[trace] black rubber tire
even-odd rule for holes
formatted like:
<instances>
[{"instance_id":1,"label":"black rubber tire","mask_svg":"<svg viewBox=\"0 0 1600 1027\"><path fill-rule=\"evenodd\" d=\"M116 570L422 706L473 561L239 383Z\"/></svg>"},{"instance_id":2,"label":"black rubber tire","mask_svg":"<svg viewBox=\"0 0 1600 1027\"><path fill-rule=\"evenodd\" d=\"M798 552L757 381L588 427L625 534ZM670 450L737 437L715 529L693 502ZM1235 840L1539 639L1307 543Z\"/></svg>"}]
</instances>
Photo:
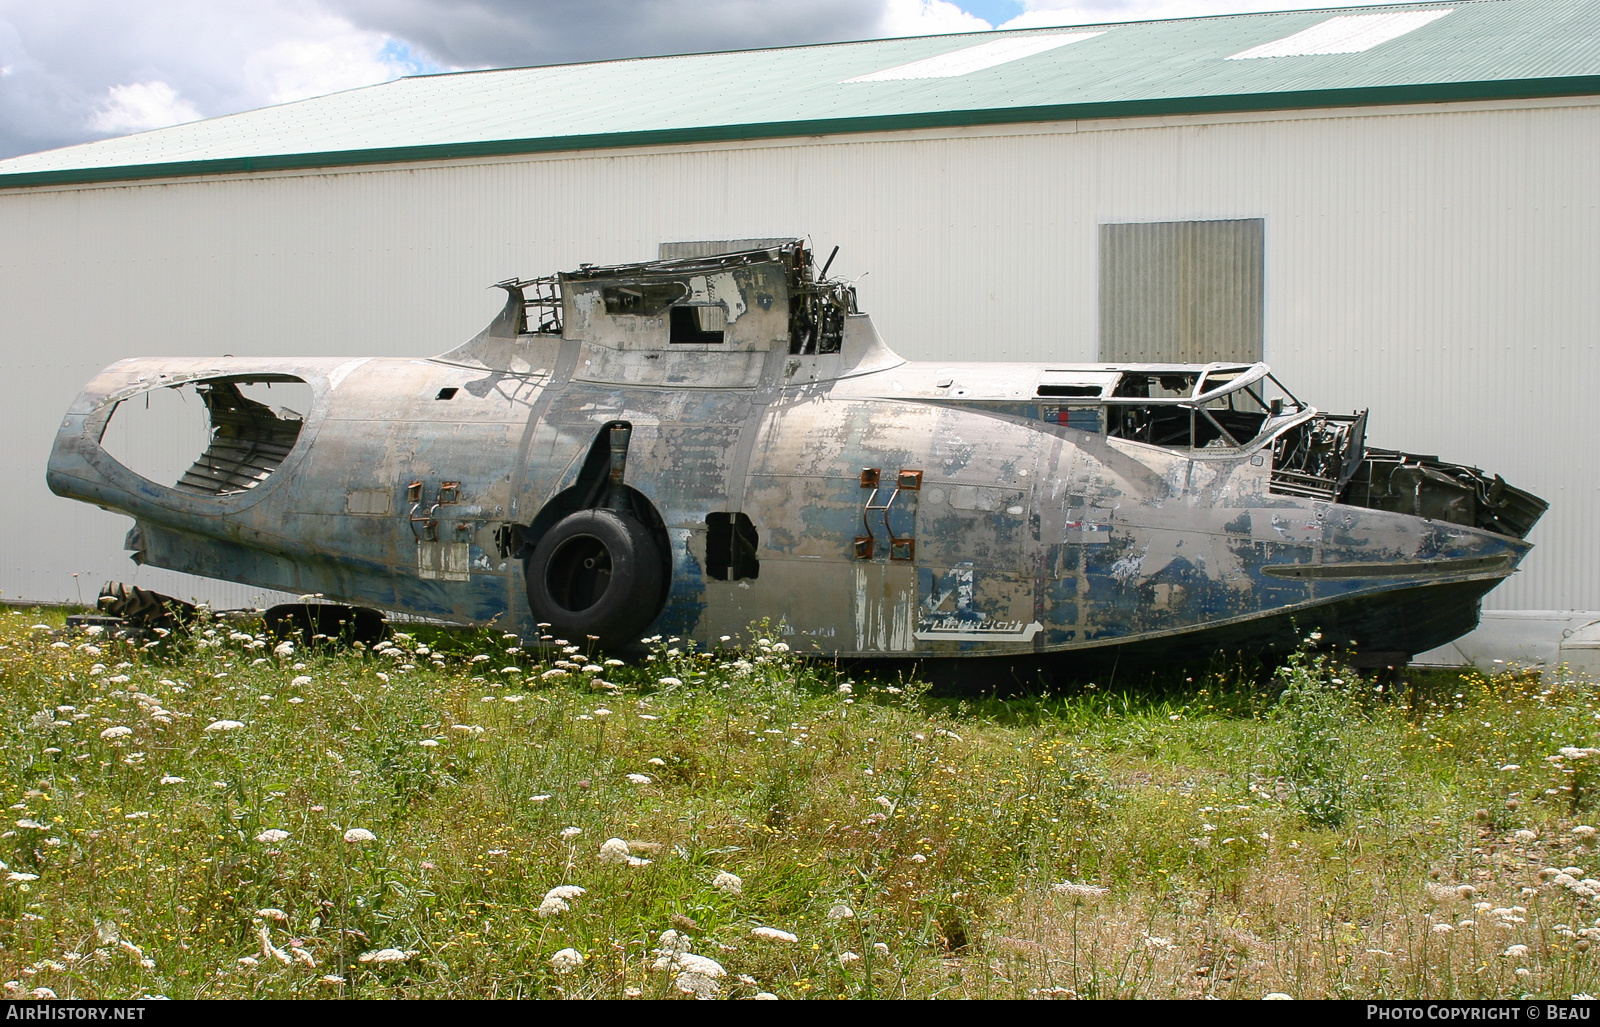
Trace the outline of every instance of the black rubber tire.
<instances>
[{"instance_id":1,"label":"black rubber tire","mask_svg":"<svg viewBox=\"0 0 1600 1027\"><path fill-rule=\"evenodd\" d=\"M601 647L612 648L638 642L640 634L658 617L664 604L663 551L660 542L631 514L609 509L587 509L570 514L542 536L525 563L525 582L531 611L538 622L552 624L551 633L582 646L590 635L597 636Z\"/></svg>"},{"instance_id":2,"label":"black rubber tire","mask_svg":"<svg viewBox=\"0 0 1600 1027\"><path fill-rule=\"evenodd\" d=\"M268 630L278 639L292 639L306 647L321 645L344 647L356 641L368 646L384 638L388 629L381 612L372 609L335 604L285 604L269 608L263 615L263 621Z\"/></svg>"}]
</instances>

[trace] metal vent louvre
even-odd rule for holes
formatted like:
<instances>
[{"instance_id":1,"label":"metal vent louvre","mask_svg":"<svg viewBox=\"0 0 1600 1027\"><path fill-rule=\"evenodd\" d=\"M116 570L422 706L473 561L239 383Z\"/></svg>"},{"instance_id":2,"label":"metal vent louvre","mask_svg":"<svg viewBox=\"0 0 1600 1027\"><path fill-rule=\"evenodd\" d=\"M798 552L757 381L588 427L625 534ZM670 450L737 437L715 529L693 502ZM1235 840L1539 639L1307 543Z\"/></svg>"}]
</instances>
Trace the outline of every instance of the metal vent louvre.
<instances>
[{"instance_id":1,"label":"metal vent louvre","mask_svg":"<svg viewBox=\"0 0 1600 1027\"><path fill-rule=\"evenodd\" d=\"M778 248L795 241L793 236L778 238L768 238L672 242L659 244L658 260L706 257L749 250Z\"/></svg>"},{"instance_id":2,"label":"metal vent louvre","mask_svg":"<svg viewBox=\"0 0 1600 1027\"><path fill-rule=\"evenodd\" d=\"M1260 361L1262 357L1264 219L1112 224L1100 225L1100 360L1105 362L1200 363L1215 361Z\"/></svg>"}]
</instances>

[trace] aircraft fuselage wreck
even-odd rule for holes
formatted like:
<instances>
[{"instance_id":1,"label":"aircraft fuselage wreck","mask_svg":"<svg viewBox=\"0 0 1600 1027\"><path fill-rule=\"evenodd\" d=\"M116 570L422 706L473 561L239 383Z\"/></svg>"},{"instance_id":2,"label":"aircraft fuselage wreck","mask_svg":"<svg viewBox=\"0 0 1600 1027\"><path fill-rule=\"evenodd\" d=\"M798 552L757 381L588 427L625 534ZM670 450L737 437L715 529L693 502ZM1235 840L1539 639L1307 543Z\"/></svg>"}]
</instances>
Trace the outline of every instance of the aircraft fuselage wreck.
<instances>
[{"instance_id":1,"label":"aircraft fuselage wreck","mask_svg":"<svg viewBox=\"0 0 1600 1027\"><path fill-rule=\"evenodd\" d=\"M200 575L464 624L496 623L533 638L542 622L563 636L617 646L660 632L710 646L764 618L796 649L853 658L1052 657L1066 663L1111 651L1157 657L1215 647L1281 653L1314 626L1374 651L1407 655L1444 643L1474 626L1481 596L1517 568L1545 503L1473 468L1365 446L1365 416L1330 416L1297 400L1261 364L1101 365L906 362L882 343L848 285L818 277L799 242L768 250L568 272L548 279L507 282L504 312L474 340L435 359L130 359L95 377L65 416L48 469L52 491L134 517L127 544L136 561ZM167 387L197 390L211 419L211 443L176 484L146 479L112 457L101 442L118 407ZM244 392L269 382L305 382L312 398L304 415L277 413Z\"/></svg>"}]
</instances>

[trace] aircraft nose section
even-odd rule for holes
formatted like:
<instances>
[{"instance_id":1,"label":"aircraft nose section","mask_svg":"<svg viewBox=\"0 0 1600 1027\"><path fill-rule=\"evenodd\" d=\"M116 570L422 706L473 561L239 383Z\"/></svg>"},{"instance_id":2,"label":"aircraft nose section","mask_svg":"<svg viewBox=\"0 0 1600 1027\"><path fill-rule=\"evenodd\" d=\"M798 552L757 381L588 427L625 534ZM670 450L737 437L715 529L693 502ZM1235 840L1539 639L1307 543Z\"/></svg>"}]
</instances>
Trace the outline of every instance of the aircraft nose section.
<instances>
[{"instance_id":1,"label":"aircraft nose section","mask_svg":"<svg viewBox=\"0 0 1600 1027\"><path fill-rule=\"evenodd\" d=\"M1370 448L1339 499L1344 504L1411 515L1433 521L1470 526L1507 538L1523 540L1549 507L1547 502L1475 467L1447 463L1432 457Z\"/></svg>"}]
</instances>

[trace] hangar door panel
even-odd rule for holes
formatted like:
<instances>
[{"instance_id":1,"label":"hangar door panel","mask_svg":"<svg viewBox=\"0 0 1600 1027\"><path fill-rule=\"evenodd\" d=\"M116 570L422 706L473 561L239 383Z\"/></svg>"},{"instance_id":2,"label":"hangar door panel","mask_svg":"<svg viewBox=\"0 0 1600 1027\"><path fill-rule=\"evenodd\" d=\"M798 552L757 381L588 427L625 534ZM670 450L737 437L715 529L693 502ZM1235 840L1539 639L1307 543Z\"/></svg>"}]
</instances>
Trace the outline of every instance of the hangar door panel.
<instances>
[{"instance_id":1,"label":"hangar door panel","mask_svg":"<svg viewBox=\"0 0 1600 1027\"><path fill-rule=\"evenodd\" d=\"M1255 361L1262 359L1263 261L1264 219L1238 220L1108 224L1100 225L1100 360L1108 362L1166 362Z\"/></svg>"}]
</instances>

